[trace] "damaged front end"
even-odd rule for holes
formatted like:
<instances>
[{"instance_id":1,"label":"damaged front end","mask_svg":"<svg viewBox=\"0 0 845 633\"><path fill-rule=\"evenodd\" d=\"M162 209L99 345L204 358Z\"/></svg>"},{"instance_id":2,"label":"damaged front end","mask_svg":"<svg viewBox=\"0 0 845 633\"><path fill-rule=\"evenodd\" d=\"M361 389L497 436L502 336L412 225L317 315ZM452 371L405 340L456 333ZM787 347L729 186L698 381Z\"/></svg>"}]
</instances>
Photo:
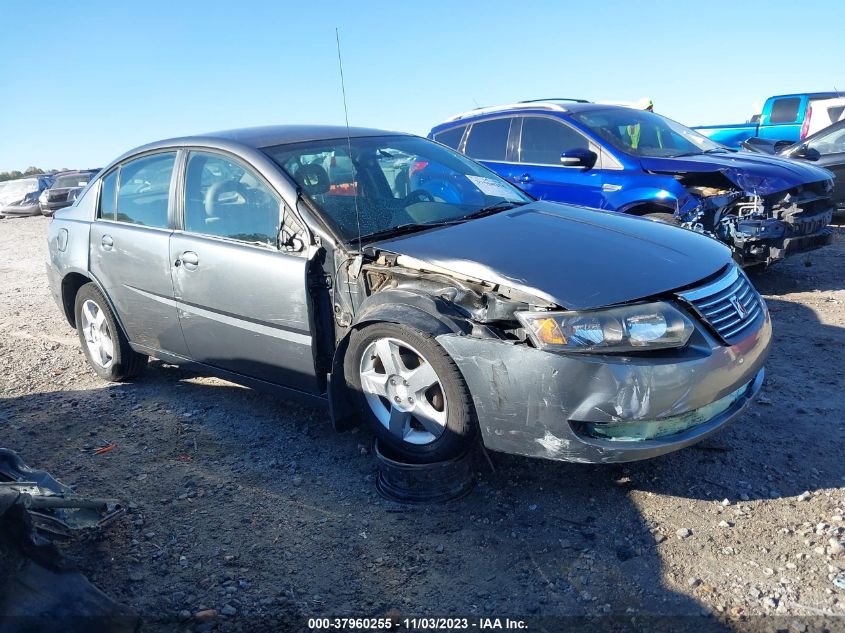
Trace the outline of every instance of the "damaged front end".
<instances>
[{"instance_id":1,"label":"damaged front end","mask_svg":"<svg viewBox=\"0 0 845 633\"><path fill-rule=\"evenodd\" d=\"M831 197L833 187L831 179L809 183L790 188L781 179L752 176L739 170L729 168L714 172L681 174L674 177L691 193L693 201L677 212L676 217L684 227L709 235L731 246L736 261L743 266L768 265L796 253L810 251L831 243L833 235L828 227L835 209Z\"/></svg>"},{"instance_id":2,"label":"damaged front end","mask_svg":"<svg viewBox=\"0 0 845 633\"><path fill-rule=\"evenodd\" d=\"M771 336L771 323L761 299L759 309L752 309L757 294L741 294L745 277L731 263L717 280L683 293L666 293L663 298L686 316L688 343L679 349L655 349L640 353L617 353L591 349L589 353L559 353L537 345L521 317L527 315L566 315L558 303L547 301L521 287L496 283L406 255L371 248L365 262L353 267L364 299L360 318L366 320L375 304L426 302L429 313L454 326L430 330L458 367L472 396L483 441L489 450L556 460L597 463L622 462L651 458L695 443L733 421L758 394L765 375L763 367ZM737 298L748 317L741 335L732 336L721 319L696 318L696 299L719 300L724 296ZM619 309L625 311L654 304L633 303ZM611 317L615 316L614 308L605 311Z\"/></svg>"}]
</instances>

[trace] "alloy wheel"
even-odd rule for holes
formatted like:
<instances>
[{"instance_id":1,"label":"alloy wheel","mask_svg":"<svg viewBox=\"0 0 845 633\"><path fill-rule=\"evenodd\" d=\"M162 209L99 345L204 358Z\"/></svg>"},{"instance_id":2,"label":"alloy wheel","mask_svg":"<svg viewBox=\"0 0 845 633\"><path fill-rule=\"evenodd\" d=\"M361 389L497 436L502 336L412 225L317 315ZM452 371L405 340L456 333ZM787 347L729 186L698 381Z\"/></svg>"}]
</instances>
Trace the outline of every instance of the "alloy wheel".
<instances>
[{"instance_id":1,"label":"alloy wheel","mask_svg":"<svg viewBox=\"0 0 845 633\"><path fill-rule=\"evenodd\" d=\"M405 442L417 445L430 444L442 435L447 426L447 405L444 388L434 368L422 354L406 343L396 338L380 338L371 342L364 351L360 364L360 384L366 400L379 422L393 435Z\"/></svg>"},{"instance_id":2,"label":"alloy wheel","mask_svg":"<svg viewBox=\"0 0 845 633\"><path fill-rule=\"evenodd\" d=\"M113 362L114 356L114 343L104 312L95 301L88 299L83 303L81 311L81 325L84 338L91 358L96 364L105 369L109 368Z\"/></svg>"}]
</instances>

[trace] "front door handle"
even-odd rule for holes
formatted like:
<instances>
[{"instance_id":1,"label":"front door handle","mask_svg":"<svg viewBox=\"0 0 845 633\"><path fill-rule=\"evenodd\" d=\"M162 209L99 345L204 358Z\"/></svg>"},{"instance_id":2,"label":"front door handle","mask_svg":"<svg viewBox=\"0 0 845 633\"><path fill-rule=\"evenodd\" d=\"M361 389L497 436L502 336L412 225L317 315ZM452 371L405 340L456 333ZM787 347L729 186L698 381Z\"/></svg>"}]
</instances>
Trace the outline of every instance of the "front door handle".
<instances>
[{"instance_id":1,"label":"front door handle","mask_svg":"<svg viewBox=\"0 0 845 633\"><path fill-rule=\"evenodd\" d=\"M186 269L193 270L197 268L199 263L199 259L197 253L192 251L186 251L181 254L180 258L176 260L175 266L184 265Z\"/></svg>"},{"instance_id":2,"label":"front door handle","mask_svg":"<svg viewBox=\"0 0 845 633\"><path fill-rule=\"evenodd\" d=\"M114 244L112 236L107 235L103 235L101 239L101 244L104 250L112 250Z\"/></svg>"},{"instance_id":3,"label":"front door handle","mask_svg":"<svg viewBox=\"0 0 845 633\"><path fill-rule=\"evenodd\" d=\"M533 179L530 174L526 173L518 177L517 182L525 184L530 183L534 180Z\"/></svg>"}]
</instances>

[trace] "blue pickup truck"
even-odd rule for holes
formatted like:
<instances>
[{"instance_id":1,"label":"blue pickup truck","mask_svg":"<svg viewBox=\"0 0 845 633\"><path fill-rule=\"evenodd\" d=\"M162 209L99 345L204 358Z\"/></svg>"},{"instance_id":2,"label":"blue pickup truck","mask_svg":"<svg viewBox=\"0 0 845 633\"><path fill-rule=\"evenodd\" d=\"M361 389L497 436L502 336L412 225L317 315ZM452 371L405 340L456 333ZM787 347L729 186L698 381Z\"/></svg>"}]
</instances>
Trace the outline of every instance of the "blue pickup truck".
<instances>
[{"instance_id":1,"label":"blue pickup truck","mask_svg":"<svg viewBox=\"0 0 845 633\"><path fill-rule=\"evenodd\" d=\"M765 102L762 113L754 116L748 123L722 125L700 126L691 128L715 141L732 148L738 149L743 141L755 137L776 141L787 141L794 143L804 139L808 134L812 113L813 102L844 96L840 92L818 92L781 95L771 97Z\"/></svg>"}]
</instances>

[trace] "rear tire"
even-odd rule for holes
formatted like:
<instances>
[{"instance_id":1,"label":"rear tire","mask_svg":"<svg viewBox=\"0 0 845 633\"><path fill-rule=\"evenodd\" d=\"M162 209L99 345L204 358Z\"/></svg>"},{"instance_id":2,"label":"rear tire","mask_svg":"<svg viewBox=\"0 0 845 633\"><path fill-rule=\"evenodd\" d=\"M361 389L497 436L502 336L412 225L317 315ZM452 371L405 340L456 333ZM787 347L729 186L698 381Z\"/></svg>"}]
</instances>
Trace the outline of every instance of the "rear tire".
<instances>
[{"instance_id":1,"label":"rear tire","mask_svg":"<svg viewBox=\"0 0 845 633\"><path fill-rule=\"evenodd\" d=\"M390 323L377 323L352 332L344 362L344 369L351 400L384 447L400 460L417 463L432 463L453 458L466 451L476 437L477 427L471 398L464 380L454 362L431 335L407 326Z\"/></svg>"},{"instance_id":2,"label":"rear tire","mask_svg":"<svg viewBox=\"0 0 845 633\"><path fill-rule=\"evenodd\" d=\"M130 346L103 294L92 281L80 287L75 299L75 322L82 347L89 365L100 378L112 382L122 382L141 374L148 363L148 356L135 352Z\"/></svg>"}]
</instances>

